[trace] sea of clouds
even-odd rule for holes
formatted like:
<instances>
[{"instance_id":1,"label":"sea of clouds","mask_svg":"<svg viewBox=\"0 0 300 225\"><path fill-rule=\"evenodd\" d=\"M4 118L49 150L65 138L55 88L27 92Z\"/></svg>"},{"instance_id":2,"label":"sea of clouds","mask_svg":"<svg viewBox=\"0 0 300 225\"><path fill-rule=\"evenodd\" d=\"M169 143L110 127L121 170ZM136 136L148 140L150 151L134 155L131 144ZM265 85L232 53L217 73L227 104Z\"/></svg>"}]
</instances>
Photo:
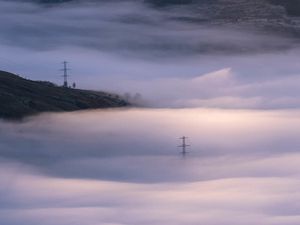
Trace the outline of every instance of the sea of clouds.
<instances>
[{"instance_id":1,"label":"sea of clouds","mask_svg":"<svg viewBox=\"0 0 300 225\"><path fill-rule=\"evenodd\" d=\"M300 156L298 151L300 144L298 136L299 130L299 111L263 111L192 109L125 109L121 110L103 110L58 114L45 114L27 119L21 123L0 122L0 219L1 223L11 225L22 225L117 224L158 224L175 224L246 225L254 223L260 225L298 225L300 172L299 168ZM181 141L176 138L184 134L188 135L189 153L183 157L177 147Z\"/></svg>"},{"instance_id":2,"label":"sea of clouds","mask_svg":"<svg viewBox=\"0 0 300 225\"><path fill-rule=\"evenodd\" d=\"M299 128L300 84L298 39L242 26L187 22L177 17L195 17L187 6L155 8L137 1L77 1L56 5L41 5L26 1L10 1L0 0L0 69L17 73L30 79L45 80L61 83L60 62L66 60L70 62L70 81L76 81L80 88L108 90L122 94L126 92L139 92L142 96L140 104L152 109L130 109L100 110L70 113L46 114L28 118L18 122L0 121L0 224L11 225L162 225L298 225L300 221L299 213L300 181ZM189 152L184 158L180 153L178 136L188 135Z\"/></svg>"},{"instance_id":3,"label":"sea of clouds","mask_svg":"<svg viewBox=\"0 0 300 225\"><path fill-rule=\"evenodd\" d=\"M48 80L61 84L60 62L66 60L70 62L70 82L74 81L82 88L111 91L121 94L139 92L143 97L142 105L156 107L210 107L233 108L299 108L299 69L298 58L299 54L298 39L287 35L283 36L276 32L266 31L235 24L226 24L219 25L207 22L199 23L178 19L182 17L200 17L187 6L160 8L151 7L141 1L78 1L55 5L42 5L29 2L0 0L0 23L2 30L0 37L0 55L1 69L10 71L31 79ZM279 23L278 29L283 29Z\"/></svg>"}]
</instances>

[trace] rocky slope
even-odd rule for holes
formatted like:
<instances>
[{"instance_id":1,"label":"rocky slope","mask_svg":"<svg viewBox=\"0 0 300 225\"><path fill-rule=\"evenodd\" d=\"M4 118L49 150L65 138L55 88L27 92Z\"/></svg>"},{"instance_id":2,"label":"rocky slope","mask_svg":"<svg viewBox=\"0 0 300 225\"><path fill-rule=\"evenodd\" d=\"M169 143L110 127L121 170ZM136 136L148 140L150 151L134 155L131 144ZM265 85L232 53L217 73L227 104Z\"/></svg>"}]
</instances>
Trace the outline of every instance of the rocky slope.
<instances>
[{"instance_id":1,"label":"rocky slope","mask_svg":"<svg viewBox=\"0 0 300 225\"><path fill-rule=\"evenodd\" d=\"M10 118L12 119L21 118L25 116L35 114L41 112L54 112L71 111L85 109L116 107L127 106L126 102L115 95L109 94L102 92L83 90L59 87L49 82L27 80L8 72L0 71L0 118Z\"/></svg>"}]
</instances>

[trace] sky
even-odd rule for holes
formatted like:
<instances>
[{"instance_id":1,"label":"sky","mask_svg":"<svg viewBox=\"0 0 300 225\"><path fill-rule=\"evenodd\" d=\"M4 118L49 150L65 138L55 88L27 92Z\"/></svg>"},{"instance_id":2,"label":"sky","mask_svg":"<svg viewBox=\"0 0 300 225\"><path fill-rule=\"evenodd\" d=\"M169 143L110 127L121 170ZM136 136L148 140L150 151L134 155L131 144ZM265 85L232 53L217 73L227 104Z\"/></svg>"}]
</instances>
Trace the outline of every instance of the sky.
<instances>
[{"instance_id":1,"label":"sky","mask_svg":"<svg viewBox=\"0 0 300 225\"><path fill-rule=\"evenodd\" d=\"M242 0L237 3L227 0L216 6L209 6L205 4L191 5L170 5L166 7L157 7L142 1L75 1L51 5L27 1L10 1L0 0L0 23L2 30L0 37L0 61L1 69L16 73L24 77L36 80L48 80L58 84L62 84L62 61L68 61L70 69L70 82L76 82L79 88L101 90L123 94L128 92L134 95L137 91L143 98L141 105L153 107L211 107L224 108L267 109L299 108L299 72L298 57L299 53L298 40L298 18L287 15L283 7L271 5L260 1L247 2ZM231 16L239 11L240 20Z\"/></svg>"}]
</instances>

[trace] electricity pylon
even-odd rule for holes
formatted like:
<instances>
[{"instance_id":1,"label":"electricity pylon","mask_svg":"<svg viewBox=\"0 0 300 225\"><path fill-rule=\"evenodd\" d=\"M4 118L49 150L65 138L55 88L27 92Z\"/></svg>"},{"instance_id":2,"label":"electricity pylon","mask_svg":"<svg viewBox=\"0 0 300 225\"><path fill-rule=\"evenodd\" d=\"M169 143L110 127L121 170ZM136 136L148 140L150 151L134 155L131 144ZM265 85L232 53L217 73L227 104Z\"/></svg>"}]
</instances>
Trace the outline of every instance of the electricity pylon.
<instances>
[{"instance_id":1,"label":"electricity pylon","mask_svg":"<svg viewBox=\"0 0 300 225\"><path fill-rule=\"evenodd\" d=\"M63 62L64 68L61 70L65 73L63 74L64 80L63 87L67 88L68 86L68 70L70 70L67 66L68 62L65 61Z\"/></svg>"},{"instance_id":2,"label":"electricity pylon","mask_svg":"<svg viewBox=\"0 0 300 225\"><path fill-rule=\"evenodd\" d=\"M186 144L186 139L189 138L184 136L178 139L182 139L182 145L177 146L183 149L182 150L181 154L185 155L187 152L186 150L188 146L189 147L191 145Z\"/></svg>"}]
</instances>

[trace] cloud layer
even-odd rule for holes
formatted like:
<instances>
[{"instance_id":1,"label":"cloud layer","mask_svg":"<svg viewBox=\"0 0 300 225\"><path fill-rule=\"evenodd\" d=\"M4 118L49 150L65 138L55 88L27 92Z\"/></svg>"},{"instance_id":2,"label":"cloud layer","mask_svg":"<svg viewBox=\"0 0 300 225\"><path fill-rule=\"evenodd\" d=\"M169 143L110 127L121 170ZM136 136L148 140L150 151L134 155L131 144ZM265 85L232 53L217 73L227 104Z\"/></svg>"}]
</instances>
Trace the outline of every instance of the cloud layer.
<instances>
[{"instance_id":1,"label":"cloud layer","mask_svg":"<svg viewBox=\"0 0 300 225\"><path fill-rule=\"evenodd\" d=\"M99 110L83 112L55 114L45 114L18 122L0 122L0 223L7 225L67 225L71 224L106 225L162 225L200 225L299 225L299 167L299 100L300 79L299 74L298 19L287 16L282 7L268 7L261 1L239 1L241 19L223 17L237 6L236 1L223 1L211 8L182 5L163 7L154 7L141 1L74 1L57 5L42 5L27 1L10 1L0 0L0 59L1 69L15 72L28 78L61 82L59 61L70 61L72 81L77 81L79 88L100 89L122 93L142 93L139 104L161 108L172 107L178 109L143 109ZM180 143L177 136L189 135L190 152L184 158L177 147ZM210 108L228 108L222 110Z\"/></svg>"},{"instance_id":2,"label":"cloud layer","mask_svg":"<svg viewBox=\"0 0 300 225\"><path fill-rule=\"evenodd\" d=\"M255 111L196 109L145 110L132 109L130 110L106 110L60 114L46 114L25 120L21 123L1 122L0 149L0 196L0 222L11 225L31 225L104 224L152 224L177 224L246 225L254 224L263 225L295 225L299 223L299 182L300 172L298 167L300 160L299 149L299 111ZM179 153L177 136L188 135L191 147L187 156L183 158Z\"/></svg>"},{"instance_id":3,"label":"cloud layer","mask_svg":"<svg viewBox=\"0 0 300 225\"><path fill-rule=\"evenodd\" d=\"M297 60L299 54L297 37L282 36L279 30L287 26L285 34L297 29L297 18L286 18L285 25L280 22L282 18L278 16L273 30L265 29L263 33L260 27L266 23L275 23L261 21L262 14L254 14L260 21L253 24L255 17L235 23L219 18L215 24L211 15L202 15L210 20L202 23L181 18L188 16L195 18L201 16L201 10L196 12L189 6L181 6L161 8L152 7L139 1L77 1L53 6L41 5L28 2L0 0L0 23L3 31L0 35L0 55L1 69L15 72L30 79L48 80L61 84L60 61L68 60L72 69L70 79L76 82L80 88L99 89L117 92L121 94L140 92L145 100L142 104L157 107L190 107L261 108L299 108L297 89L299 67ZM230 67L230 78L208 83L194 81ZM243 7L255 7L243 3ZM233 6L225 8L230 11Z\"/></svg>"}]
</instances>

